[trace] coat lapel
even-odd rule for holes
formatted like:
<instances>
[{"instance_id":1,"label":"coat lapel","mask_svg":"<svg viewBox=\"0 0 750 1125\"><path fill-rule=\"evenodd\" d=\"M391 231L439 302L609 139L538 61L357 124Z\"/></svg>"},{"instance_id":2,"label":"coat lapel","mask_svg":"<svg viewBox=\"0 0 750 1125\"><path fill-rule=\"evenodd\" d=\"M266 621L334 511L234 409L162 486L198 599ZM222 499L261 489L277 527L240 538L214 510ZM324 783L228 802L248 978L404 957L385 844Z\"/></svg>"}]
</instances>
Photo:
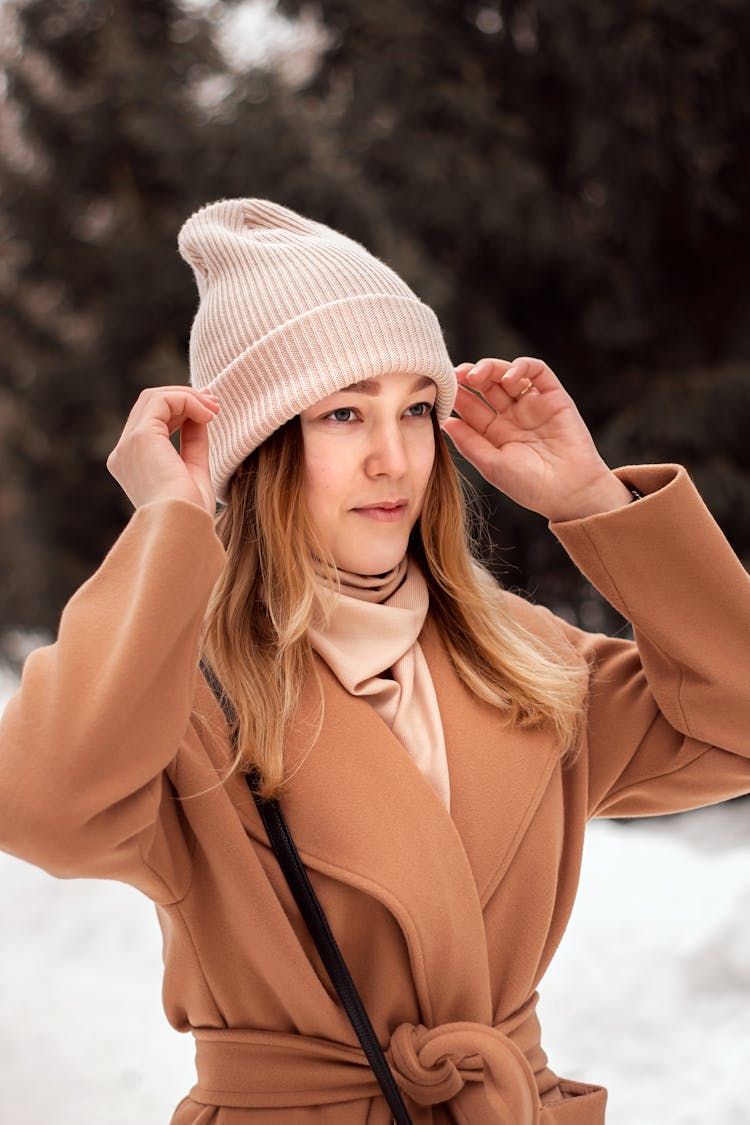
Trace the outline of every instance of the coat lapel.
<instances>
[{"instance_id":1,"label":"coat lapel","mask_svg":"<svg viewBox=\"0 0 750 1125\"><path fill-rule=\"evenodd\" d=\"M533 817L559 760L559 745L551 730L524 730L506 725L496 709L482 701L466 688L456 675L434 625L428 623L421 640L439 702L445 737L451 789L451 816L466 852L482 907L486 904L506 872Z\"/></svg>"},{"instance_id":2,"label":"coat lapel","mask_svg":"<svg viewBox=\"0 0 750 1125\"><path fill-rule=\"evenodd\" d=\"M325 715L321 732L309 754L312 698L302 710L303 721L289 740L290 770L300 764L281 803L304 863L379 900L397 920L406 941L423 1018L433 1025L458 1017L487 1020L491 1010L483 920L471 868L456 827L437 794L388 727L370 706L346 692L322 661L318 664L325 696Z\"/></svg>"},{"instance_id":3,"label":"coat lapel","mask_svg":"<svg viewBox=\"0 0 750 1125\"><path fill-rule=\"evenodd\" d=\"M550 735L506 729L496 710L476 698L458 681L434 627L428 623L420 639L434 682L444 728L451 789L450 814L404 748L372 708L346 692L321 660L316 661L325 698L325 714L316 740L318 687L312 682L305 687L297 721L285 747L291 780L281 804L304 864L379 899L398 921L406 940L424 1017L436 1023L456 1018L486 1022L492 1018L482 909L507 869L540 800L558 757ZM268 847L268 839L242 775L232 775L226 786L249 834L262 846Z\"/></svg>"}]
</instances>

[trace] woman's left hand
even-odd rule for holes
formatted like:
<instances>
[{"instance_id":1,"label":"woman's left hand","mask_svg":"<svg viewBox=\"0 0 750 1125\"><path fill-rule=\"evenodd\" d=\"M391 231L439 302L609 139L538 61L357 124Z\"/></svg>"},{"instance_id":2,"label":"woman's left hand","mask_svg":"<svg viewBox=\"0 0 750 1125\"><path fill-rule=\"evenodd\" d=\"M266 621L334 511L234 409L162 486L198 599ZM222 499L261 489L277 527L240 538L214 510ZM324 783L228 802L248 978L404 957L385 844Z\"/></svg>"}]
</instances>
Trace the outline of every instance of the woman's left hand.
<instances>
[{"instance_id":1,"label":"woman's left hand","mask_svg":"<svg viewBox=\"0 0 750 1125\"><path fill-rule=\"evenodd\" d=\"M523 506L555 522L584 517L626 505L633 499L630 490L613 474L599 454L591 436L574 403L550 368L540 359L520 357L512 361L484 357L474 365L465 362L455 369L459 384L455 408L460 417L447 419L442 426L463 456L495 487Z\"/></svg>"}]
</instances>

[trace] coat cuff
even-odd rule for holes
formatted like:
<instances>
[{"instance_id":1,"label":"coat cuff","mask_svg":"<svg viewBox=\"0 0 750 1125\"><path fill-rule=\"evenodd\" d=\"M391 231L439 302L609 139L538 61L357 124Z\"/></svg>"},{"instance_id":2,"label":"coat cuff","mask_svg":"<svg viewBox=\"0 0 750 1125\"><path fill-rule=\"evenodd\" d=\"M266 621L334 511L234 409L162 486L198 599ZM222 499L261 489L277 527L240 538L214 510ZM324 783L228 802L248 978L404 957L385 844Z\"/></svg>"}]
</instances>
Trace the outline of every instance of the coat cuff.
<instances>
[{"instance_id":1,"label":"coat cuff","mask_svg":"<svg viewBox=\"0 0 750 1125\"><path fill-rule=\"evenodd\" d=\"M650 613L661 597L665 605L679 606L688 615L700 594L711 588L715 607L727 597L747 596L748 576L684 468L676 464L628 466L615 470L615 476L643 492L645 497L614 510L579 519L549 523L550 528L578 568L621 614L635 623L647 605Z\"/></svg>"}]
</instances>

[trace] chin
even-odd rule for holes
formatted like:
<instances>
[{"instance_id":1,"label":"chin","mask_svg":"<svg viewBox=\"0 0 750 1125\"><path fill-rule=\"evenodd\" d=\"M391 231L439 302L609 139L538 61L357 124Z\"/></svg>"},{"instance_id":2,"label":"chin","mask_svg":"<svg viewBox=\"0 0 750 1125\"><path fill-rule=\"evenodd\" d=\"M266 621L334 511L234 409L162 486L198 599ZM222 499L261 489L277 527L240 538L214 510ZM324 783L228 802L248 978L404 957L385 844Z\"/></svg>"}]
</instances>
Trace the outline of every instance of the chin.
<instances>
[{"instance_id":1,"label":"chin","mask_svg":"<svg viewBox=\"0 0 750 1125\"><path fill-rule=\"evenodd\" d=\"M369 550L362 543L362 549L355 551L349 550L336 553L334 557L339 568L350 572L365 575L377 575L385 573L397 565L405 555L408 545L408 539L385 546L374 547Z\"/></svg>"}]
</instances>

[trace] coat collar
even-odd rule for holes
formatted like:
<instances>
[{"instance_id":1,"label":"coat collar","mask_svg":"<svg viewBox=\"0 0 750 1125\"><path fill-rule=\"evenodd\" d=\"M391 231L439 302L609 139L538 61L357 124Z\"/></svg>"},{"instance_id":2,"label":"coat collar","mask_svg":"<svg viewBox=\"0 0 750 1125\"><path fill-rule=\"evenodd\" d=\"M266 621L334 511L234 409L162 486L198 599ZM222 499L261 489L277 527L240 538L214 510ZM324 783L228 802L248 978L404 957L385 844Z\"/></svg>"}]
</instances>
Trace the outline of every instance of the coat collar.
<instances>
[{"instance_id":1,"label":"coat collar","mask_svg":"<svg viewBox=\"0 0 750 1125\"><path fill-rule=\"evenodd\" d=\"M298 720L287 742L288 759L293 776L281 804L304 864L379 899L395 917L405 937L425 1019L435 1024L452 1019L459 1010L463 1019L492 1020L482 910L510 864L554 770L560 752L551 733L507 728L495 709L475 697L458 679L430 619L420 639L434 682L444 727L451 786L450 816L425 777L374 710L346 692L321 659L317 662L325 699L325 713L319 736L309 751L316 724L317 686L311 682L303 693ZM226 784L249 835L267 848L268 840L243 777L235 773Z\"/></svg>"}]
</instances>

